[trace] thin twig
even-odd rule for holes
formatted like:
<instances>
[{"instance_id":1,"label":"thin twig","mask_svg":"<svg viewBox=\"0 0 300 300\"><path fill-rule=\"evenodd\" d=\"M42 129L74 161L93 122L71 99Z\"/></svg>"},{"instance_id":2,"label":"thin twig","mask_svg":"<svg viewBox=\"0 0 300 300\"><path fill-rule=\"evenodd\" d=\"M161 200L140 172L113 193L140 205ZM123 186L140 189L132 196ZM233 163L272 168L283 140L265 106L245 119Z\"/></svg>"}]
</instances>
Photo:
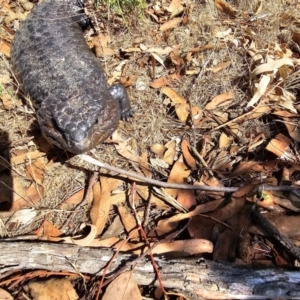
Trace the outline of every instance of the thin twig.
<instances>
[{"instance_id":1,"label":"thin twig","mask_svg":"<svg viewBox=\"0 0 300 300\"><path fill-rule=\"evenodd\" d=\"M264 230L274 238L290 253L299 261L300 259L300 248L294 245L293 242L280 231L259 212L255 209L252 213L252 216L255 222L259 224Z\"/></svg>"},{"instance_id":2,"label":"thin twig","mask_svg":"<svg viewBox=\"0 0 300 300\"><path fill-rule=\"evenodd\" d=\"M213 172L212 172L207 164L201 155L194 146L191 146L189 147L192 152L199 160L206 169L208 171L209 175L214 176Z\"/></svg>"},{"instance_id":3,"label":"thin twig","mask_svg":"<svg viewBox=\"0 0 300 300\"><path fill-rule=\"evenodd\" d=\"M134 179L141 181L141 182L150 184L156 186L167 188L179 189L192 190L198 190L212 192L226 192L230 193L238 191L241 187L220 187L199 185L181 184L163 182L140 175L134 172L129 171L116 167L110 165L99 161L85 154L80 154L82 155L78 155L79 158L85 161L103 168L110 171L120 174L127 178ZM262 183L261 185L265 191L283 191L292 193L296 196L300 198L300 192L295 188L291 186L284 185L278 186L273 186Z\"/></svg>"}]
</instances>

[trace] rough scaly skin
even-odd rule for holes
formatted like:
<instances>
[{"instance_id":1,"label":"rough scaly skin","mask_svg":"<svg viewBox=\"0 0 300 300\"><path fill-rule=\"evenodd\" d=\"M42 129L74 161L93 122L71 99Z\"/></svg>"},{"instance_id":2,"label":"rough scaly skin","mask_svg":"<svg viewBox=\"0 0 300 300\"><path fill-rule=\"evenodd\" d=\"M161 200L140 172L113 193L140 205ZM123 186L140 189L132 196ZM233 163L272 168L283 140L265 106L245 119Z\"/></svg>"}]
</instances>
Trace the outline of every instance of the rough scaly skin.
<instances>
[{"instance_id":1,"label":"rough scaly skin","mask_svg":"<svg viewBox=\"0 0 300 300\"><path fill-rule=\"evenodd\" d=\"M37 118L43 134L52 144L77 154L86 152L111 135L116 128L120 119L126 119L131 116L132 112L126 91L121 85L113 86L108 90L105 75L95 56L88 47L83 35L83 31L89 20L82 10L82 4L74 0L47 0L37 5L18 30L12 43L12 64L16 77L22 85L25 92L29 94L34 104L37 108Z\"/></svg>"}]
</instances>

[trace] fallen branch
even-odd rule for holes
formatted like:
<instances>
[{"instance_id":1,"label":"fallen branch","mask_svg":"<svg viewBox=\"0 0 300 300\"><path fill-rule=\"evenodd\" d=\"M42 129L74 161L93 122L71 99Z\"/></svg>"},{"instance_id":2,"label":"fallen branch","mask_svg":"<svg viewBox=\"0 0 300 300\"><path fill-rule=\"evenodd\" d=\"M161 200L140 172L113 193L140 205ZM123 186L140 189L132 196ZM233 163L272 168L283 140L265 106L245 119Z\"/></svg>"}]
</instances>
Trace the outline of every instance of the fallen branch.
<instances>
[{"instance_id":1,"label":"fallen branch","mask_svg":"<svg viewBox=\"0 0 300 300\"><path fill-rule=\"evenodd\" d=\"M235 266L231 264L223 264L196 258L173 259L161 258L155 258L156 263L159 267L161 279L165 288L180 292L192 299L241 299L266 299L275 298L294 299L299 297L300 293L299 285L300 279L300 271L291 271L280 269L253 270L253 269ZM13 283L12 272L22 270L23 274L27 270L35 269L56 272L60 271L67 272L95 275L102 275L103 271L114 254L115 250L83 247L67 244L26 242L2 241L0 245L1 249L0 264L0 287L5 282L6 276L9 277L9 284ZM143 258L134 267L133 274L137 284L159 286L158 282L150 260ZM122 266L135 260L135 256L119 253L109 268L107 275L111 275L118 271Z\"/></svg>"}]
</instances>

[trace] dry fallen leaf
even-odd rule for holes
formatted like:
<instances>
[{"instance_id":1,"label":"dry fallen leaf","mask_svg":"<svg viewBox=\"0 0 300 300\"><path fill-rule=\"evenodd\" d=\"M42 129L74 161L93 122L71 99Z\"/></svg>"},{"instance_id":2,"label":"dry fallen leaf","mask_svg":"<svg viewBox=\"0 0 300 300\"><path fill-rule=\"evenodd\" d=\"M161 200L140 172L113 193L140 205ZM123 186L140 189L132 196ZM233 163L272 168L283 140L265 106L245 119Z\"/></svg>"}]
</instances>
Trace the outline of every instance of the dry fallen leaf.
<instances>
[{"instance_id":1,"label":"dry fallen leaf","mask_svg":"<svg viewBox=\"0 0 300 300\"><path fill-rule=\"evenodd\" d=\"M189 148L190 145L189 144L188 140L183 139L181 144L181 148L184 158L186 162L192 169L197 167L197 164L195 159L191 154Z\"/></svg>"},{"instance_id":2,"label":"dry fallen leaf","mask_svg":"<svg viewBox=\"0 0 300 300\"><path fill-rule=\"evenodd\" d=\"M189 176L191 172L191 171L188 166L187 167L183 161L183 157L181 156L175 163L173 166L168 178L168 181L166 182L175 183L186 183L187 179ZM179 189L165 189L165 192L169 194L173 197L176 198L178 194Z\"/></svg>"},{"instance_id":3,"label":"dry fallen leaf","mask_svg":"<svg viewBox=\"0 0 300 300\"><path fill-rule=\"evenodd\" d=\"M284 124L286 127L288 131L289 135L292 139L298 143L300 143L300 131L297 123L292 123L288 118L284 118Z\"/></svg>"},{"instance_id":4,"label":"dry fallen leaf","mask_svg":"<svg viewBox=\"0 0 300 300\"><path fill-rule=\"evenodd\" d=\"M184 64L185 64L184 60L181 55L179 49L179 47L174 47L172 52L170 54L170 58L175 65L179 68L183 68Z\"/></svg>"},{"instance_id":5,"label":"dry fallen leaf","mask_svg":"<svg viewBox=\"0 0 300 300\"><path fill-rule=\"evenodd\" d=\"M130 210L130 209L124 206L119 206L118 209L119 214L122 222L124 226L126 231L131 237L132 238L136 238L139 236L139 232L137 231L133 234L129 234L135 229L137 228L137 222L134 216Z\"/></svg>"},{"instance_id":6,"label":"dry fallen leaf","mask_svg":"<svg viewBox=\"0 0 300 300\"><path fill-rule=\"evenodd\" d=\"M159 144L155 144L151 146L150 149L150 150L158 156L158 158L162 159L164 155L164 154L167 149L164 145Z\"/></svg>"},{"instance_id":7,"label":"dry fallen leaf","mask_svg":"<svg viewBox=\"0 0 300 300\"><path fill-rule=\"evenodd\" d=\"M10 57L10 46L8 42L0 38L0 53L4 54L6 57Z\"/></svg>"},{"instance_id":8,"label":"dry fallen leaf","mask_svg":"<svg viewBox=\"0 0 300 300\"><path fill-rule=\"evenodd\" d=\"M46 220L44 220L41 227L42 227L42 232L38 231L40 230L36 231L41 233L39 234L48 237L57 237L61 235L62 233L62 231L58 228L53 225L50 221Z\"/></svg>"},{"instance_id":9,"label":"dry fallen leaf","mask_svg":"<svg viewBox=\"0 0 300 300\"><path fill-rule=\"evenodd\" d=\"M171 12L171 14L170 18L172 18L180 14L184 11L184 8L182 4L181 5L181 0L172 0L172 1L167 10L170 12Z\"/></svg>"},{"instance_id":10,"label":"dry fallen leaf","mask_svg":"<svg viewBox=\"0 0 300 300\"><path fill-rule=\"evenodd\" d=\"M98 57L102 57L114 55L117 53L112 49L107 46L111 43L111 39L110 36L106 35L104 35L100 33L100 34L94 37L93 40L93 44L95 51L95 55Z\"/></svg>"},{"instance_id":11,"label":"dry fallen leaf","mask_svg":"<svg viewBox=\"0 0 300 300\"><path fill-rule=\"evenodd\" d=\"M82 189L78 191L61 203L60 208L62 208L67 204L79 204L83 199L85 195L85 191L86 190ZM88 196L87 203L91 203L93 199L93 192L91 191Z\"/></svg>"},{"instance_id":12,"label":"dry fallen leaf","mask_svg":"<svg viewBox=\"0 0 300 300\"><path fill-rule=\"evenodd\" d=\"M203 253L212 253L213 251L213 246L212 242L209 241L204 239L191 239L189 240L179 240L171 242L161 243L156 246L152 251L153 254L162 254L172 252L177 252L177 256L182 257L182 256L193 255Z\"/></svg>"},{"instance_id":13,"label":"dry fallen leaf","mask_svg":"<svg viewBox=\"0 0 300 300\"><path fill-rule=\"evenodd\" d=\"M169 85L174 81L180 82L182 77L179 72L165 76L161 77L153 81L150 85L150 87L155 88L160 88L164 86Z\"/></svg>"},{"instance_id":14,"label":"dry fallen leaf","mask_svg":"<svg viewBox=\"0 0 300 300\"><path fill-rule=\"evenodd\" d=\"M227 136L224 132L222 132L219 138L219 146L220 150L222 148L224 148L228 146L232 143L233 139L233 137L231 137Z\"/></svg>"},{"instance_id":15,"label":"dry fallen leaf","mask_svg":"<svg viewBox=\"0 0 300 300\"><path fill-rule=\"evenodd\" d=\"M171 165L173 164L176 153L176 141L174 140L172 140L167 143L166 142L165 148L167 149L164 154L163 156L163 160L168 164Z\"/></svg>"},{"instance_id":16,"label":"dry fallen leaf","mask_svg":"<svg viewBox=\"0 0 300 300\"><path fill-rule=\"evenodd\" d=\"M280 133L279 133L272 139L266 147L267 150L273 153L278 157L282 159L287 160L293 162L297 161L296 160L295 156L293 155L292 151L288 151L290 143L291 143L291 139L290 139L286 136Z\"/></svg>"},{"instance_id":17,"label":"dry fallen leaf","mask_svg":"<svg viewBox=\"0 0 300 300\"><path fill-rule=\"evenodd\" d=\"M226 2L222 0L215 0L215 5L217 8L218 9L224 13L230 16L231 17L235 17L237 13L237 10L231 6Z\"/></svg>"},{"instance_id":18,"label":"dry fallen leaf","mask_svg":"<svg viewBox=\"0 0 300 300\"><path fill-rule=\"evenodd\" d=\"M140 159L138 155L134 149L129 145L128 141L126 141L119 135L117 131L115 131L112 136L112 140L116 142L115 147L119 154L128 159L132 161L139 162Z\"/></svg>"},{"instance_id":19,"label":"dry fallen leaf","mask_svg":"<svg viewBox=\"0 0 300 300\"><path fill-rule=\"evenodd\" d=\"M208 103L205 107L205 109L210 110L212 110L216 108L221 106L228 105L231 101L233 99L233 95L232 91L228 91L228 92L223 93L215 97L209 102Z\"/></svg>"},{"instance_id":20,"label":"dry fallen leaf","mask_svg":"<svg viewBox=\"0 0 300 300\"><path fill-rule=\"evenodd\" d=\"M253 70L250 77L251 79L256 76L260 74L269 72L276 71L281 67L285 65L291 66L293 67L294 65L292 59L288 58L284 58L276 60L275 61L271 59L266 63L260 65Z\"/></svg>"},{"instance_id":21,"label":"dry fallen leaf","mask_svg":"<svg viewBox=\"0 0 300 300\"><path fill-rule=\"evenodd\" d=\"M1 288L0 289L0 299L3 300L12 300L14 299L8 292Z\"/></svg>"},{"instance_id":22,"label":"dry fallen leaf","mask_svg":"<svg viewBox=\"0 0 300 300\"><path fill-rule=\"evenodd\" d=\"M194 191L188 190L179 190L178 192L177 201L181 206L188 210L189 209L194 206L198 204L197 203L196 197Z\"/></svg>"},{"instance_id":23,"label":"dry fallen leaf","mask_svg":"<svg viewBox=\"0 0 300 300\"><path fill-rule=\"evenodd\" d=\"M40 185L42 185L44 178L44 174L46 167L45 161L43 157L40 157L33 161L28 161L30 162L26 164L26 173L27 177L36 183Z\"/></svg>"},{"instance_id":24,"label":"dry fallen leaf","mask_svg":"<svg viewBox=\"0 0 300 300\"><path fill-rule=\"evenodd\" d=\"M66 300L76 300L79 298L76 292L71 283L70 279L62 278L50 278L52 279L40 280L41 279L36 280L32 280L24 287L26 292L30 294L33 300L51 300L55 299Z\"/></svg>"},{"instance_id":25,"label":"dry fallen leaf","mask_svg":"<svg viewBox=\"0 0 300 300\"><path fill-rule=\"evenodd\" d=\"M88 227L90 230L88 234L84 237L77 238L77 236L61 238L67 243L72 243L83 247L85 246L89 246L93 241L97 235L97 231L98 231L97 227L95 225L87 224L82 224L81 228L82 227Z\"/></svg>"},{"instance_id":26,"label":"dry fallen leaf","mask_svg":"<svg viewBox=\"0 0 300 300\"><path fill-rule=\"evenodd\" d=\"M186 122L187 119L189 114L189 106L185 98L184 98L178 94L172 89L168 87L163 87L161 90L164 94L170 98L175 105L176 114L181 122Z\"/></svg>"},{"instance_id":27,"label":"dry fallen leaf","mask_svg":"<svg viewBox=\"0 0 300 300\"><path fill-rule=\"evenodd\" d=\"M10 226L13 224L19 228L20 227L28 226L33 222L35 221L35 217L37 216L37 212L35 209L29 208L27 209L22 209L15 212L11 217L9 221Z\"/></svg>"},{"instance_id":28,"label":"dry fallen leaf","mask_svg":"<svg viewBox=\"0 0 300 300\"><path fill-rule=\"evenodd\" d=\"M8 110L12 109L14 108L14 104L10 95L8 94L2 93L0 96L1 99L5 109Z\"/></svg>"},{"instance_id":29,"label":"dry fallen leaf","mask_svg":"<svg viewBox=\"0 0 300 300\"><path fill-rule=\"evenodd\" d=\"M161 24L160 31L164 32L170 29L175 28L176 28L181 21L183 19L179 18L176 18L172 19L166 22L162 25Z\"/></svg>"},{"instance_id":30,"label":"dry fallen leaf","mask_svg":"<svg viewBox=\"0 0 300 300\"><path fill-rule=\"evenodd\" d=\"M216 200L203 204L196 206L194 210L186 213L179 213L169 218L165 219L159 221L157 226L154 230L155 234L153 235L158 236L162 236L173 231L179 226L179 222L183 221L181 220L191 219L196 216L200 214L203 214L215 210L224 204L224 199L219 199L221 200Z\"/></svg>"},{"instance_id":31,"label":"dry fallen leaf","mask_svg":"<svg viewBox=\"0 0 300 300\"><path fill-rule=\"evenodd\" d=\"M214 73L216 73L228 67L229 65L230 67L231 61L229 61L227 62L221 63L213 67L211 71Z\"/></svg>"},{"instance_id":32,"label":"dry fallen leaf","mask_svg":"<svg viewBox=\"0 0 300 300\"><path fill-rule=\"evenodd\" d=\"M109 200L111 193L111 191L109 181L110 179L113 180L113 178L107 179L109 178L103 177L101 176L100 180L101 181L96 183L93 187L93 192L94 198L92 206L90 213L90 217L93 225L95 225L97 229L97 234L101 234L103 230L108 219L111 203Z\"/></svg>"},{"instance_id":33,"label":"dry fallen leaf","mask_svg":"<svg viewBox=\"0 0 300 300\"><path fill-rule=\"evenodd\" d=\"M166 55L170 54L173 50L173 48L169 46L168 46L164 48L151 48L147 49L147 47L144 51L151 53L156 53L160 55Z\"/></svg>"},{"instance_id":34,"label":"dry fallen leaf","mask_svg":"<svg viewBox=\"0 0 300 300\"><path fill-rule=\"evenodd\" d=\"M107 80L109 85L113 84L113 83L121 78L123 74L121 73L123 73L123 69L127 62L125 61L127 60L123 60L117 67L116 66L112 72L112 76Z\"/></svg>"},{"instance_id":35,"label":"dry fallen leaf","mask_svg":"<svg viewBox=\"0 0 300 300\"><path fill-rule=\"evenodd\" d=\"M141 300L142 298L138 287L134 279L132 271L129 271L125 272L120 275L109 284L102 298L102 300L114 300L118 299L127 300Z\"/></svg>"},{"instance_id":36,"label":"dry fallen leaf","mask_svg":"<svg viewBox=\"0 0 300 300\"><path fill-rule=\"evenodd\" d=\"M44 190L42 186L37 185L33 183L28 187L24 186L23 180L17 176L2 175L0 178L2 182L0 186L0 203L5 202L9 203L7 210L10 211L16 211L25 208L32 207L40 200L44 193Z\"/></svg>"},{"instance_id":37,"label":"dry fallen leaf","mask_svg":"<svg viewBox=\"0 0 300 300\"><path fill-rule=\"evenodd\" d=\"M260 99L264 94L268 86L270 81L270 77L265 75L262 75L259 83L257 84L255 84L255 92L253 96L247 105L247 107L254 106Z\"/></svg>"}]
</instances>

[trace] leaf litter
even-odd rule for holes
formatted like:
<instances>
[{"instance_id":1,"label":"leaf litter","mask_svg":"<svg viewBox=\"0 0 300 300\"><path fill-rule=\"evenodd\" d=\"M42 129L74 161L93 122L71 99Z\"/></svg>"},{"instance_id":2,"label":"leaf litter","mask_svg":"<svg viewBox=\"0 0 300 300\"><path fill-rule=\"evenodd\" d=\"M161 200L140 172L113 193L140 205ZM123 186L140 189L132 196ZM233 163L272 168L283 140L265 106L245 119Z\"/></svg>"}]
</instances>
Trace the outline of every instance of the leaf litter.
<instances>
[{"instance_id":1,"label":"leaf litter","mask_svg":"<svg viewBox=\"0 0 300 300\"><path fill-rule=\"evenodd\" d=\"M171 188L153 189L138 182L134 190L131 185L134 179L127 180L102 168L99 178L88 188L90 171L98 171L97 167L65 154L62 150L50 147L40 134L36 120L28 105L28 100L17 83L9 66L10 45L14 32L33 5L27 1L20 2L1 0L0 63L0 110L3 117L0 121L1 154L0 169L2 211L0 231L1 237L34 235L36 239L61 242L93 247L104 246L140 254L148 247L155 244L157 238L162 240L151 252L179 256L209 254L211 259L241 264L293 266L293 257L271 240L265 232L251 220L250 212L253 203L267 212L266 217L298 246L299 199L290 193L261 190L261 182L276 186L283 183L299 185L300 173L298 147L300 140L298 95L300 64L299 5L289 1L233 1L229 4L222 0L212 2L169 0L152 2L145 10L145 19L140 19L133 13L131 17L122 19L115 15L106 23L105 7L100 7L94 14L101 33L96 37L87 32L88 43L102 63L110 84L118 80L127 87L132 103L136 109L135 117L128 123L120 122L119 128L107 142L100 145L89 153L95 158L124 170L132 170L141 175L166 182L217 187L241 187L232 196L222 192L189 191ZM135 231L140 221L148 237L149 244L140 232ZM134 297L140 299L139 291L133 284ZM105 299L112 299L107 288ZM129 203L134 196L134 210ZM79 205L86 196L85 206ZM122 242L124 235L128 238L127 243Z\"/></svg>"}]
</instances>

